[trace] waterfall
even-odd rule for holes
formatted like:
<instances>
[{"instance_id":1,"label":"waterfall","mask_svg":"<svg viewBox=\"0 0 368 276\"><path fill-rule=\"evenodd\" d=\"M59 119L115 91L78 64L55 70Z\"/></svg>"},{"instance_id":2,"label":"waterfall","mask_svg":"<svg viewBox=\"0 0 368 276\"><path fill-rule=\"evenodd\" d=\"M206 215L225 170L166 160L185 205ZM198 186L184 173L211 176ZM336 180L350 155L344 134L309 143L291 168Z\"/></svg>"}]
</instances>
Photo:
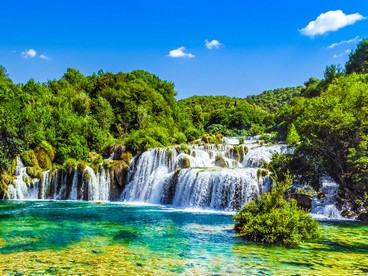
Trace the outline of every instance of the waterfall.
<instances>
[{"instance_id":1,"label":"waterfall","mask_svg":"<svg viewBox=\"0 0 368 276\"><path fill-rule=\"evenodd\" d=\"M71 200L108 201L112 198L127 202L142 202L168 205L180 208L197 208L232 211L239 209L243 204L260 194L269 183L268 176L257 179L257 171L263 162L269 162L273 154L284 152L286 147L282 145L262 146L254 140L246 140L243 145L236 146L241 139L235 138L223 138L223 144L212 144L188 145L186 149L181 150L178 146L174 147L152 149L134 157L129 166L126 185L119 187L115 182L111 183L113 168L107 169L101 164L95 170L87 165L85 169L75 168L70 171L59 169L53 172L47 171L43 172L41 179L31 179L26 173L26 168L19 157L17 161L16 178L13 184L8 186L7 199L42 199ZM112 162L120 162L111 155L108 160ZM244 151L244 146L248 147L248 151ZM116 177L114 170L114 181Z\"/></svg>"},{"instance_id":2,"label":"waterfall","mask_svg":"<svg viewBox=\"0 0 368 276\"><path fill-rule=\"evenodd\" d=\"M178 154L174 148L148 150L134 160L134 169L130 172L128 184L122 193L121 200L129 202L143 202L159 204L166 204L181 208L199 208L232 211L239 209L244 203L258 195L263 188L263 181L267 182L267 177L257 180L257 171L263 162L269 162L273 154L282 152L282 145L266 146L253 145L249 141L250 148L248 154L240 158L244 162L238 162L234 156L234 146L226 144L216 145L189 145L189 153L182 152ZM250 157L246 158L249 153Z\"/></svg>"},{"instance_id":3,"label":"waterfall","mask_svg":"<svg viewBox=\"0 0 368 276\"><path fill-rule=\"evenodd\" d=\"M78 170L76 166L74 169L72 184L72 188L68 199L71 200L77 200L77 192L78 176Z\"/></svg>"},{"instance_id":4,"label":"waterfall","mask_svg":"<svg viewBox=\"0 0 368 276\"><path fill-rule=\"evenodd\" d=\"M7 194L7 198L10 199L29 199L32 193L29 186L33 187L32 186L30 177L29 177L26 172L26 168L23 163L19 157L18 156L16 160L15 177L16 177L13 183L8 186Z\"/></svg>"},{"instance_id":5,"label":"waterfall","mask_svg":"<svg viewBox=\"0 0 368 276\"><path fill-rule=\"evenodd\" d=\"M323 196L322 198L318 198L318 196L315 196L312 201L312 213L315 217L323 219L329 218L330 219L341 219L340 211L336 208L335 204L335 197L337 194L339 188L339 184L330 177L322 177L320 180L320 192L322 192Z\"/></svg>"},{"instance_id":6,"label":"waterfall","mask_svg":"<svg viewBox=\"0 0 368 276\"><path fill-rule=\"evenodd\" d=\"M105 172L105 169L102 167L100 171L96 174L95 173L93 169L87 165L86 170L87 174L84 175L84 180L85 178L86 185L84 185L84 190L86 186L88 190L88 200L91 201L108 201L109 199L110 187L110 174Z\"/></svg>"},{"instance_id":7,"label":"waterfall","mask_svg":"<svg viewBox=\"0 0 368 276\"><path fill-rule=\"evenodd\" d=\"M208 208L220 210L234 211L238 209L246 202L255 195L259 194L259 186L256 175L257 169L248 168L246 169L231 169L213 170L191 169L183 170L178 179L175 196L173 202L173 206L178 207L201 208Z\"/></svg>"}]
</instances>

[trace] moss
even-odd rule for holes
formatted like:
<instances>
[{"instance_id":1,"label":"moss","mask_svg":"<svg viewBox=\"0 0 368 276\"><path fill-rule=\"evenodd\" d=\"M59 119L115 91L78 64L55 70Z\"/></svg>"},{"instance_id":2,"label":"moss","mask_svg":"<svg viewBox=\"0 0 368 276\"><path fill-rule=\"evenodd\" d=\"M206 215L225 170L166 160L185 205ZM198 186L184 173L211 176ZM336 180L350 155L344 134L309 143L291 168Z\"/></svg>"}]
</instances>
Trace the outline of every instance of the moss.
<instances>
[{"instance_id":1,"label":"moss","mask_svg":"<svg viewBox=\"0 0 368 276\"><path fill-rule=\"evenodd\" d=\"M34 166L38 166L38 162L34 151L32 150L28 150L23 152L22 152L20 156L25 166L30 166L30 167Z\"/></svg>"},{"instance_id":2,"label":"moss","mask_svg":"<svg viewBox=\"0 0 368 276\"><path fill-rule=\"evenodd\" d=\"M244 150L244 146L240 146L242 145L238 146L234 146L233 148L234 158L235 159L239 162L242 162L244 158L245 154Z\"/></svg>"},{"instance_id":3,"label":"moss","mask_svg":"<svg viewBox=\"0 0 368 276\"><path fill-rule=\"evenodd\" d=\"M8 186L9 185L13 183L15 179L15 176L11 174L10 175L7 171L3 171L0 175L0 199L4 198L7 192Z\"/></svg>"},{"instance_id":4,"label":"moss","mask_svg":"<svg viewBox=\"0 0 368 276\"><path fill-rule=\"evenodd\" d=\"M257 170L257 181L259 182L261 177L263 177L267 176L269 172L268 171L268 170L260 168L260 169Z\"/></svg>"},{"instance_id":5,"label":"moss","mask_svg":"<svg viewBox=\"0 0 368 276\"><path fill-rule=\"evenodd\" d=\"M27 167L26 172L31 178L36 178L41 179L42 175L42 171L41 167L37 166L30 166L32 167Z\"/></svg>"},{"instance_id":6,"label":"moss","mask_svg":"<svg viewBox=\"0 0 368 276\"><path fill-rule=\"evenodd\" d=\"M106 169L106 170L111 168L112 166L112 162L109 160L104 160L102 164L103 168Z\"/></svg>"},{"instance_id":7,"label":"moss","mask_svg":"<svg viewBox=\"0 0 368 276\"><path fill-rule=\"evenodd\" d=\"M212 136L209 136L209 143L214 144L220 144L221 142L221 140L218 140L214 135L210 135Z\"/></svg>"},{"instance_id":8,"label":"moss","mask_svg":"<svg viewBox=\"0 0 368 276\"><path fill-rule=\"evenodd\" d=\"M51 159L48 154L44 149L40 147L36 147L34 151L35 154L37 159L38 164L42 169L46 169L47 170L51 169L52 165L52 163Z\"/></svg>"},{"instance_id":9,"label":"moss","mask_svg":"<svg viewBox=\"0 0 368 276\"><path fill-rule=\"evenodd\" d=\"M223 135L219 133L217 133L216 132L215 137L220 143L222 141Z\"/></svg>"},{"instance_id":10,"label":"moss","mask_svg":"<svg viewBox=\"0 0 368 276\"><path fill-rule=\"evenodd\" d=\"M99 164L103 162L103 157L99 154L95 152L91 152L88 154L88 158L87 161L92 164Z\"/></svg>"},{"instance_id":11,"label":"moss","mask_svg":"<svg viewBox=\"0 0 368 276\"><path fill-rule=\"evenodd\" d=\"M203 142L207 144L209 143L209 135L207 134L203 134L201 140Z\"/></svg>"},{"instance_id":12,"label":"moss","mask_svg":"<svg viewBox=\"0 0 368 276\"><path fill-rule=\"evenodd\" d=\"M17 160L18 159L14 158L11 163L10 172L11 175L15 175L16 172Z\"/></svg>"},{"instance_id":13,"label":"moss","mask_svg":"<svg viewBox=\"0 0 368 276\"><path fill-rule=\"evenodd\" d=\"M39 148L41 149L47 154L51 161L53 161L55 157L55 150L48 142L44 141L42 141L38 147Z\"/></svg>"},{"instance_id":14,"label":"moss","mask_svg":"<svg viewBox=\"0 0 368 276\"><path fill-rule=\"evenodd\" d=\"M190 150L187 144L180 144L180 148L181 152L183 152L187 154L190 154Z\"/></svg>"},{"instance_id":15,"label":"moss","mask_svg":"<svg viewBox=\"0 0 368 276\"><path fill-rule=\"evenodd\" d=\"M120 158L127 164L131 164L130 163L133 158L133 156L131 152L127 151L122 153Z\"/></svg>"},{"instance_id":16,"label":"moss","mask_svg":"<svg viewBox=\"0 0 368 276\"><path fill-rule=\"evenodd\" d=\"M77 162L76 166L79 172L81 172L85 171L85 170L87 166L87 165L86 161L82 160L81 160L77 161Z\"/></svg>"},{"instance_id":17,"label":"moss","mask_svg":"<svg viewBox=\"0 0 368 276\"><path fill-rule=\"evenodd\" d=\"M190 168L190 160L187 156L183 155L182 155L178 161L176 167L182 169L186 169Z\"/></svg>"},{"instance_id":18,"label":"moss","mask_svg":"<svg viewBox=\"0 0 368 276\"><path fill-rule=\"evenodd\" d=\"M224 158L225 157L219 156L217 155L215 158L215 165L219 167L224 167L222 168L228 167L228 164Z\"/></svg>"},{"instance_id":19,"label":"moss","mask_svg":"<svg viewBox=\"0 0 368 276\"><path fill-rule=\"evenodd\" d=\"M75 159L71 158L67 159L63 164L63 168L69 173L73 173L72 172L75 168L77 165L77 161Z\"/></svg>"}]
</instances>

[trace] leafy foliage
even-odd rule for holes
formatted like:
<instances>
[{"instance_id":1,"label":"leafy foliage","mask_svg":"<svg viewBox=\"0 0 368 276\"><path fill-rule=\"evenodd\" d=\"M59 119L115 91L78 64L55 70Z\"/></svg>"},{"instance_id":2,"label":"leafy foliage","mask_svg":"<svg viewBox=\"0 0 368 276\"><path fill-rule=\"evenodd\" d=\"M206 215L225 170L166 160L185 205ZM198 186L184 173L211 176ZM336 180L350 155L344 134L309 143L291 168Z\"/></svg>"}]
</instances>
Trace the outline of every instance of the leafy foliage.
<instances>
[{"instance_id":1,"label":"leafy foliage","mask_svg":"<svg viewBox=\"0 0 368 276\"><path fill-rule=\"evenodd\" d=\"M289 245L297 244L301 242L313 239L318 239L320 236L319 224L308 213L298 207L296 201L293 199L286 200L284 197L284 192L291 184L291 179L287 176L285 181L274 183L271 191L246 204L234 215L235 225L235 229L238 234L238 236L251 241L274 244L275 243Z\"/></svg>"},{"instance_id":2,"label":"leafy foliage","mask_svg":"<svg viewBox=\"0 0 368 276\"><path fill-rule=\"evenodd\" d=\"M357 73L368 73L368 39L365 39L360 42L356 50L350 53L349 59L345 66L347 75L348 74L350 74L354 72Z\"/></svg>"}]
</instances>

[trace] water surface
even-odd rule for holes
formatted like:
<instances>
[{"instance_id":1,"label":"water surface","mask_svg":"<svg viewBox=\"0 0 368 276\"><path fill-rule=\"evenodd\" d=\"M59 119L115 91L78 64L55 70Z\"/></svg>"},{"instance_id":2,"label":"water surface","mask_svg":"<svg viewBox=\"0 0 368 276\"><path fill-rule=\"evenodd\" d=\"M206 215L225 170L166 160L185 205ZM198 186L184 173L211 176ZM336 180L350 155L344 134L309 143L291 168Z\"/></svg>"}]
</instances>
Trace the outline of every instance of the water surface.
<instances>
[{"instance_id":1,"label":"water surface","mask_svg":"<svg viewBox=\"0 0 368 276\"><path fill-rule=\"evenodd\" d=\"M128 275L177 275L288 275L363 275L368 273L368 225L349 222L323 223L323 240L318 243L309 243L296 247L268 246L245 242L234 236L232 215L221 213L202 213L171 209L160 206L139 206L107 203L103 204L65 201L0 201L0 275Z\"/></svg>"}]
</instances>

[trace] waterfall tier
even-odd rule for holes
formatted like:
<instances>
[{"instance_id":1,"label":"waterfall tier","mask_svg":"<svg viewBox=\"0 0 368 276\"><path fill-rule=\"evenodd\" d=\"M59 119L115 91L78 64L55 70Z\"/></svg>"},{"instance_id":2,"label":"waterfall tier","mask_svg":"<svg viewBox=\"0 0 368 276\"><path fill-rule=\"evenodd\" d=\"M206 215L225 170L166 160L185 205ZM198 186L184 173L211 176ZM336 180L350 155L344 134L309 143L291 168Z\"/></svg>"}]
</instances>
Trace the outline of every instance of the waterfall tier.
<instances>
[{"instance_id":1,"label":"waterfall tier","mask_svg":"<svg viewBox=\"0 0 368 276\"><path fill-rule=\"evenodd\" d=\"M67 200L109 201L142 202L169 205L182 208L200 208L233 211L239 209L244 203L258 195L262 190L264 184L268 182L268 177L257 177L257 170L264 162L269 162L273 154L284 152L286 147L282 145L261 146L254 141L246 141L245 145L232 145L236 143L235 139L229 139L228 144L218 144L190 145L186 148L181 149L178 147L160 148L149 150L133 158L124 177L119 176L115 168L105 168L101 165L97 171L88 166L83 170L75 168L68 171L61 169L52 172L48 171L42 173L41 179L32 179L27 175L25 165L17 158L16 178L13 184L8 186L7 199L44 199ZM116 162L113 156L109 158L109 162Z\"/></svg>"}]
</instances>

